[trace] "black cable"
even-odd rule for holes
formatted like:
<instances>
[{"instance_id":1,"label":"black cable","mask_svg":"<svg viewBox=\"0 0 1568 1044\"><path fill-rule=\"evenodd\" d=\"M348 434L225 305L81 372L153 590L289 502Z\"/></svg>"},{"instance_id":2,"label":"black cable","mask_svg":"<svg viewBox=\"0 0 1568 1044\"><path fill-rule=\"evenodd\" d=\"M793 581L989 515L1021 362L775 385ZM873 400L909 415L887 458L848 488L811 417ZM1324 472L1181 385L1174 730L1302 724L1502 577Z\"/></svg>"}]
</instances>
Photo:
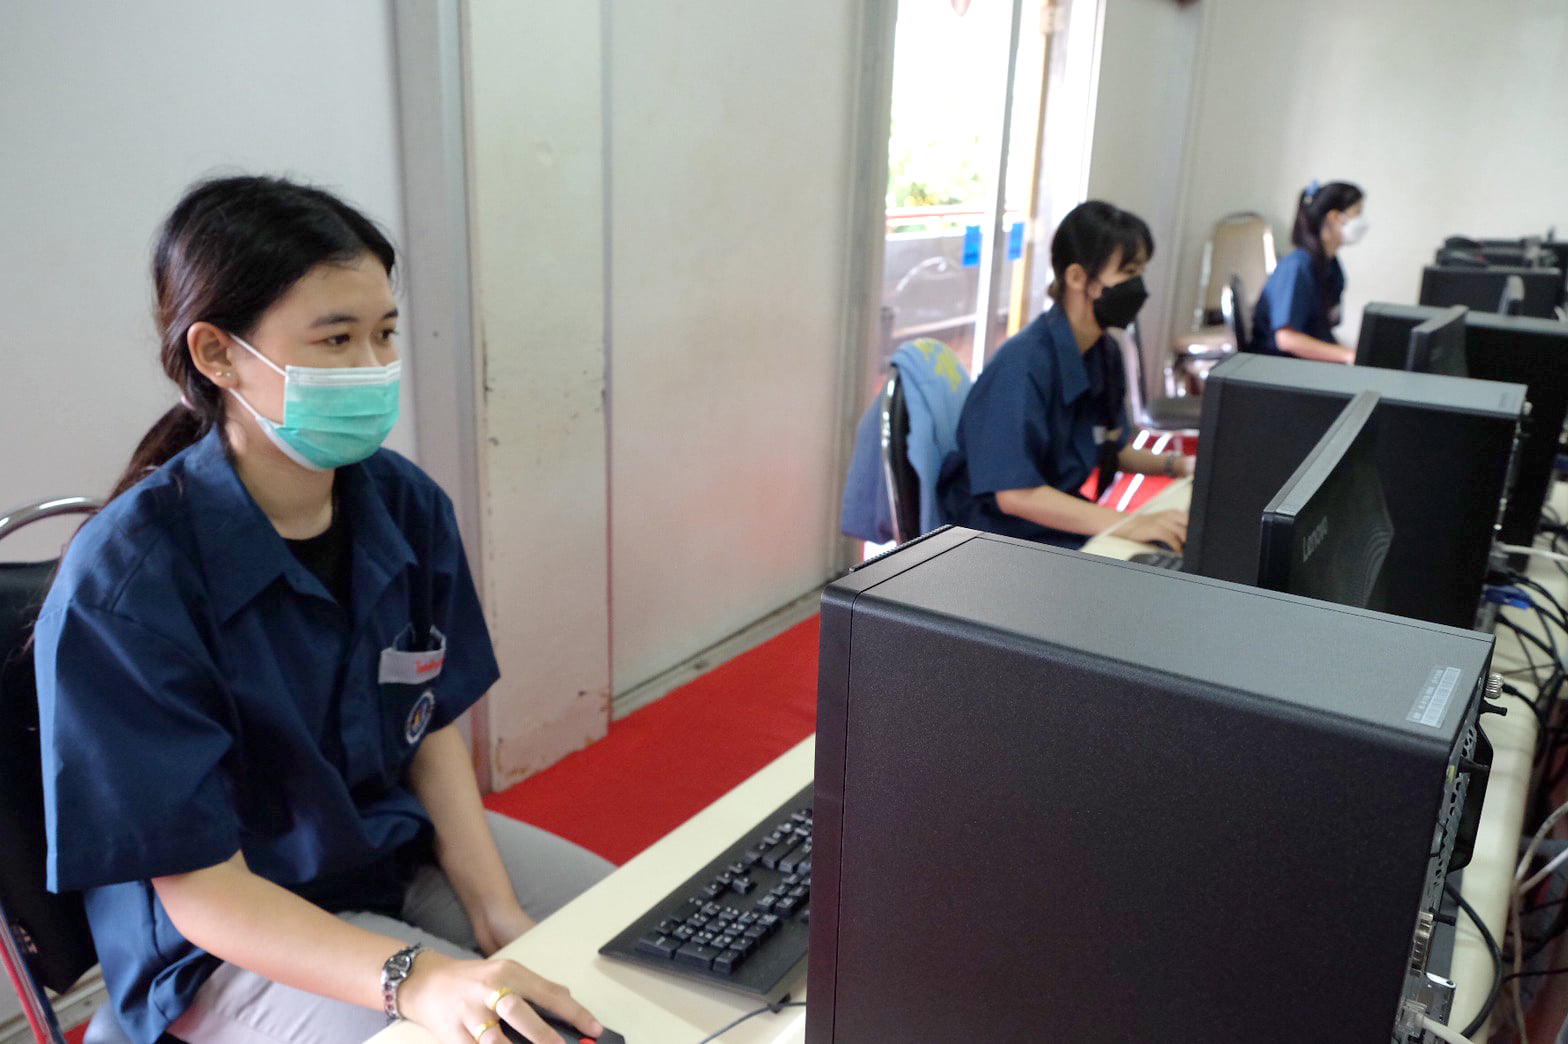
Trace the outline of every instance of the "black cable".
<instances>
[{"instance_id":1,"label":"black cable","mask_svg":"<svg viewBox=\"0 0 1568 1044\"><path fill-rule=\"evenodd\" d=\"M1495 939L1473 908L1451 881L1444 885L1447 893L1471 919L1489 950L1494 962L1494 976L1486 1001L1467 1027L1460 1031L1462 1036L1469 1037L1477 1031L1490 1015L1499 997L1504 977L1502 953Z\"/></svg>"},{"instance_id":2,"label":"black cable","mask_svg":"<svg viewBox=\"0 0 1568 1044\"><path fill-rule=\"evenodd\" d=\"M1563 605L1552 593L1548 588L1526 575L1516 573L1511 575L1512 582L1537 592L1546 598L1557 611L1557 618L1564 630L1568 632L1568 612Z\"/></svg>"},{"instance_id":3,"label":"black cable","mask_svg":"<svg viewBox=\"0 0 1568 1044\"><path fill-rule=\"evenodd\" d=\"M742 1016L702 1040L699 1044L708 1044L742 1023L758 1015L771 1012L776 1013L788 1007L805 1006L806 1002L798 1002L790 1001L786 998L775 1004L766 1005Z\"/></svg>"}]
</instances>

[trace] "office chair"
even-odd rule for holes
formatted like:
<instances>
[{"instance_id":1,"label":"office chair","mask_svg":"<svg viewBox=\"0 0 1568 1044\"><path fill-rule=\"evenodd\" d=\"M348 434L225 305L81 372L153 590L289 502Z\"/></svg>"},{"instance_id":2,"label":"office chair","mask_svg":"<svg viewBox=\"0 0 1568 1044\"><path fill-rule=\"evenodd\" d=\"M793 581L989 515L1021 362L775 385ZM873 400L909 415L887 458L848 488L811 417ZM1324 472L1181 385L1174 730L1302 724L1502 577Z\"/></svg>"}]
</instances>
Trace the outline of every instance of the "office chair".
<instances>
[{"instance_id":1,"label":"office chair","mask_svg":"<svg viewBox=\"0 0 1568 1044\"><path fill-rule=\"evenodd\" d=\"M1196 435L1201 413L1201 401L1200 397L1187 395L1158 397L1146 402L1143 396L1143 374L1141 353L1135 328L1130 330L1107 330L1119 348L1126 377L1126 410L1129 423L1156 434L1175 434Z\"/></svg>"},{"instance_id":2,"label":"office chair","mask_svg":"<svg viewBox=\"0 0 1568 1044\"><path fill-rule=\"evenodd\" d=\"M1176 396L1183 387L1191 394L1200 394L1209 369L1242 348L1223 316L1223 294L1233 276L1240 276L1244 285L1261 287L1277 263L1272 229L1261 215L1249 211L1226 215L1218 220L1204 250L1192 330L1173 338L1167 393Z\"/></svg>"},{"instance_id":3,"label":"office chair","mask_svg":"<svg viewBox=\"0 0 1568 1044\"><path fill-rule=\"evenodd\" d=\"M903 544L921 533L919 478L908 457L909 419L899 368L890 366L890 374L882 396L880 433L882 470L890 507L895 543Z\"/></svg>"},{"instance_id":4,"label":"office chair","mask_svg":"<svg viewBox=\"0 0 1568 1044\"><path fill-rule=\"evenodd\" d=\"M4 721L4 753L0 757L0 835L7 839L0 857L0 954L38 1044L62 1044L64 1038L46 989L64 993L98 962L80 894L52 894L45 888L45 845L37 704L29 637L58 560L29 563L0 562L0 721ZM0 539L35 521L66 514L95 512L102 503L83 496L42 501L0 516Z\"/></svg>"},{"instance_id":5,"label":"office chair","mask_svg":"<svg viewBox=\"0 0 1568 1044\"><path fill-rule=\"evenodd\" d=\"M1250 320L1246 312L1246 297L1244 284L1239 274L1233 273L1224 289L1221 299L1221 311L1234 343L1239 350L1246 350L1251 335Z\"/></svg>"}]
</instances>

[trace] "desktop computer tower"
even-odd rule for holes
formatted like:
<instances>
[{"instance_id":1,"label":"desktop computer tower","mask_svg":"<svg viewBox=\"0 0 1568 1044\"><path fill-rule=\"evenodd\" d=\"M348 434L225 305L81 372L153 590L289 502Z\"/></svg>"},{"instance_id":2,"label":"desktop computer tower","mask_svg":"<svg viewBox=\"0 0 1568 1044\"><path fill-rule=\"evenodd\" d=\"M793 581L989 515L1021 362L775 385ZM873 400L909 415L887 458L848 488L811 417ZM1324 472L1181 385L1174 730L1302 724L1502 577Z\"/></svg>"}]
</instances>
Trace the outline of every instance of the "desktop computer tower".
<instances>
[{"instance_id":1,"label":"desktop computer tower","mask_svg":"<svg viewBox=\"0 0 1568 1044\"><path fill-rule=\"evenodd\" d=\"M1450 858L1472 838L1484 780L1465 759L1487 762L1476 725L1493 643L1489 636L951 527L869 562L827 588L822 608L807 1040L810 1044L953 1040L1142 1044L1237 1042L1372 1044L1423 1040L1408 1020L1419 1007L1447 1018L1445 994L1424 964Z\"/></svg>"},{"instance_id":2,"label":"desktop computer tower","mask_svg":"<svg viewBox=\"0 0 1568 1044\"><path fill-rule=\"evenodd\" d=\"M1359 366L1346 367L1276 356L1246 354L1231 357L1211 372L1205 387L1198 464L1193 488L1191 526L1183 567L1186 572L1241 583L1255 583L1259 567L1261 511L1357 391L1376 391L1381 398L1375 416L1378 466L1395 536L1387 560L1391 613L1462 627L1474 627L1496 528L1502 512L1527 389L1519 385Z\"/></svg>"}]
</instances>

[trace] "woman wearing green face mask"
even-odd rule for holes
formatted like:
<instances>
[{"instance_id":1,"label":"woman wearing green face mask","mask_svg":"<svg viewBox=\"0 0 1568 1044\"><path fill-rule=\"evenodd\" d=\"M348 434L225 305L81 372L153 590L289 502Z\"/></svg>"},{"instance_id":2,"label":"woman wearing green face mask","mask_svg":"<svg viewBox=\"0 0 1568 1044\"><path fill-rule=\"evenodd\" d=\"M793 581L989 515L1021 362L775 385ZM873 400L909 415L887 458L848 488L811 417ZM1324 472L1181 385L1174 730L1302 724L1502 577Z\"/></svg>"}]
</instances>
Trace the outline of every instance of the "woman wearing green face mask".
<instances>
[{"instance_id":1,"label":"woman wearing green face mask","mask_svg":"<svg viewBox=\"0 0 1568 1044\"><path fill-rule=\"evenodd\" d=\"M513 962L483 959L609 871L607 863L545 832L484 814L456 718L495 682L498 672L448 497L416 466L380 446L397 419L399 374L392 246L368 219L328 193L273 178L228 178L195 186L167 219L153 262L164 367L181 398L140 443L110 502L72 541L34 632L52 887L83 891L112 1002L88 1029L88 1044L119 1040L344 1042L369 1038L391 1014L421 1022L442 1040L502 1044L501 1019L538 1042L557 1040L527 1001L552 1010L592 1036L603 1028L561 988Z\"/></svg>"}]
</instances>

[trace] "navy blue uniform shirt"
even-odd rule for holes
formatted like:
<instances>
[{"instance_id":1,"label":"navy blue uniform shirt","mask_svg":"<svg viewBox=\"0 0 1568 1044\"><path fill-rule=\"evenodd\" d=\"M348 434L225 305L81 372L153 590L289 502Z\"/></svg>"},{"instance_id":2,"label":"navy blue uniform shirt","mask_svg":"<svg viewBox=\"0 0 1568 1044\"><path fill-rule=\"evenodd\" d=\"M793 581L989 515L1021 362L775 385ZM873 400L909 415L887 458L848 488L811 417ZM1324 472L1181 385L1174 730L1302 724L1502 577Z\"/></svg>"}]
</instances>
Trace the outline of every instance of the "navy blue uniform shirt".
<instances>
[{"instance_id":1,"label":"navy blue uniform shirt","mask_svg":"<svg viewBox=\"0 0 1568 1044\"><path fill-rule=\"evenodd\" d=\"M448 498L424 472L387 449L335 474L339 518L350 530L350 606L341 606L290 550L242 485L215 430L105 507L75 536L37 623L36 653L50 888L83 891L108 990L124 1029L137 1041L152 1042L183 1013L218 961L178 935L148 879L210 867L242 850L251 872L298 892L381 867L429 836L429 816L405 783L408 764L424 735L451 722L496 682L498 670ZM411 622L431 622L445 640L445 653L409 651Z\"/></svg>"},{"instance_id":2,"label":"navy blue uniform shirt","mask_svg":"<svg viewBox=\"0 0 1568 1044\"><path fill-rule=\"evenodd\" d=\"M1098 462L1096 427L1115 432L1118 443L1125 446L1129 434L1123 398L1125 383L1120 357L1108 337L1103 337L1086 352L1081 352L1064 311L1055 305L1002 345L981 373L965 400L957 430L957 450L945 460L938 492L948 521L970 528L1070 547L1081 546L1086 537L1048 528L1003 512L996 505L995 492L1049 486L1075 496Z\"/></svg>"},{"instance_id":3,"label":"navy blue uniform shirt","mask_svg":"<svg viewBox=\"0 0 1568 1044\"><path fill-rule=\"evenodd\" d=\"M1338 323L1341 297L1345 286L1344 272L1336 257L1322 271L1327 287L1320 283L1320 273L1309 251L1297 249L1281 259L1266 281L1253 315L1253 339L1249 351L1265 354L1285 354L1276 345L1274 335L1279 328L1289 328L1323 341L1334 343L1333 327Z\"/></svg>"}]
</instances>

